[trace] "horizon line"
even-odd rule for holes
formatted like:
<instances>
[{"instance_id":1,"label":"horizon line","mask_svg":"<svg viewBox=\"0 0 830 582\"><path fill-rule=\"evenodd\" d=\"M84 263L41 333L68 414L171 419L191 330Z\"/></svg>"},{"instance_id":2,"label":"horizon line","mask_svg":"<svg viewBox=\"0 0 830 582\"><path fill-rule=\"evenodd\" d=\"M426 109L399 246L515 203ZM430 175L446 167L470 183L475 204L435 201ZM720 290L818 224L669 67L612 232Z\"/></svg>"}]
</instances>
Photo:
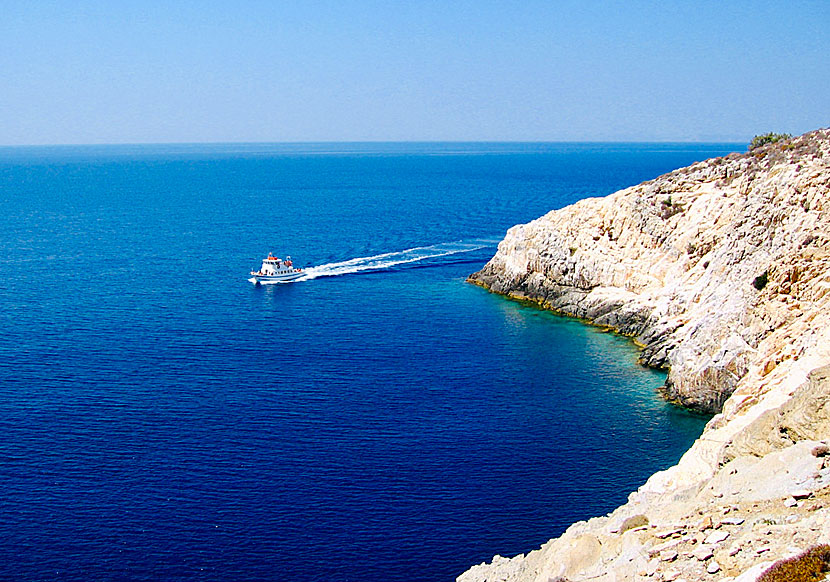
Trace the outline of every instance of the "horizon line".
<instances>
[{"instance_id":1,"label":"horizon line","mask_svg":"<svg viewBox=\"0 0 830 582\"><path fill-rule=\"evenodd\" d=\"M504 140L297 140L275 141L179 141L137 142L75 142L53 143L8 144L0 144L0 148L55 147L92 147L115 146L199 146L222 145L345 145L373 144L377 145L388 144L539 144L722 144L748 144L750 140L738 140L734 139L718 140L713 139L705 140L525 140L508 139Z\"/></svg>"}]
</instances>

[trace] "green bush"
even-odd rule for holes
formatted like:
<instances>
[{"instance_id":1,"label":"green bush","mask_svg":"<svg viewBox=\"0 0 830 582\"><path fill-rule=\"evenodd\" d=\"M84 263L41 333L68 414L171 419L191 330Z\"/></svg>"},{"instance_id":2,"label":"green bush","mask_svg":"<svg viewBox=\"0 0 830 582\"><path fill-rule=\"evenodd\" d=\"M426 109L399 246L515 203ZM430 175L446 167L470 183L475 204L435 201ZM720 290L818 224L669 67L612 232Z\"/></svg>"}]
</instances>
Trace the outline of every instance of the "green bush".
<instances>
[{"instance_id":1,"label":"green bush","mask_svg":"<svg viewBox=\"0 0 830 582\"><path fill-rule=\"evenodd\" d=\"M770 133L754 136L749 145L749 152L764 145L771 143L775 143L784 140L790 139L794 136L790 134L782 133L781 134L770 132Z\"/></svg>"},{"instance_id":2,"label":"green bush","mask_svg":"<svg viewBox=\"0 0 830 582\"><path fill-rule=\"evenodd\" d=\"M683 212L683 204L677 202L673 202L671 196L669 196L661 202L659 209L659 214L661 218L666 219L676 214Z\"/></svg>"},{"instance_id":3,"label":"green bush","mask_svg":"<svg viewBox=\"0 0 830 582\"><path fill-rule=\"evenodd\" d=\"M758 276L753 280L753 286L759 291L764 289L768 282L768 272L766 271Z\"/></svg>"}]
</instances>

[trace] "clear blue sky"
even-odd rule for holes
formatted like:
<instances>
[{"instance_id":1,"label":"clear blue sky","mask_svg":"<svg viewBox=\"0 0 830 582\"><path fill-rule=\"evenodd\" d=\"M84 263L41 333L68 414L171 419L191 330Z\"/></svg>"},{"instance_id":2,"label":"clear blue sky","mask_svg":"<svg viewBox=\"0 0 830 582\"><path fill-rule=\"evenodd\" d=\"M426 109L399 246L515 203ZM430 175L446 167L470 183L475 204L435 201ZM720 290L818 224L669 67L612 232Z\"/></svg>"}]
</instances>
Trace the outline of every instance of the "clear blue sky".
<instances>
[{"instance_id":1,"label":"clear blue sky","mask_svg":"<svg viewBox=\"0 0 830 582\"><path fill-rule=\"evenodd\" d=\"M280 141L423 140L628 141L743 141L765 131L798 133L830 125L830 1L589 1L375 1L367 0L309 1L48 1L0 1L0 144Z\"/></svg>"}]
</instances>

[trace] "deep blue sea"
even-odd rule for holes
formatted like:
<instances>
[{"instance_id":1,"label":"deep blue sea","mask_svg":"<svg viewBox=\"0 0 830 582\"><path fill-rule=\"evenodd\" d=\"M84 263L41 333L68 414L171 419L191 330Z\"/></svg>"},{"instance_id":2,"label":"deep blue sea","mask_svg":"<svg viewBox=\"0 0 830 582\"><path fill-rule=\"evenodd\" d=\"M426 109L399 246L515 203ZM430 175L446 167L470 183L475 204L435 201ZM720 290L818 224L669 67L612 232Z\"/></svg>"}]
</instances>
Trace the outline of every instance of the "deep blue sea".
<instances>
[{"instance_id":1,"label":"deep blue sea","mask_svg":"<svg viewBox=\"0 0 830 582\"><path fill-rule=\"evenodd\" d=\"M382 144L373 143L116 146L0 148L0 580L446 581L482 560L533 550L574 521L611 511L652 473L673 464L701 431L705 419L664 403L656 393L664 374L639 367L631 341L495 296L464 281L492 255L506 229L588 196L604 195L698 160L743 149L737 144ZM294 283L256 287L245 279L270 250L310 269L308 279Z\"/></svg>"}]
</instances>

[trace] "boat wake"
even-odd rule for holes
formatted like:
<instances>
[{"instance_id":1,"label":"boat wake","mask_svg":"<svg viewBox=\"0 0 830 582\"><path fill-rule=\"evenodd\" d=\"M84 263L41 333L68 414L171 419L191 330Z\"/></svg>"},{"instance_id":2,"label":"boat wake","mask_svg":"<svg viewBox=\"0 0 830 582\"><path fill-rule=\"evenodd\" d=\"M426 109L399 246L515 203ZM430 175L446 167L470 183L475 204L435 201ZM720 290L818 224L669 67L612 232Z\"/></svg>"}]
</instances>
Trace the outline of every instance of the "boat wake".
<instances>
[{"instance_id":1,"label":"boat wake","mask_svg":"<svg viewBox=\"0 0 830 582\"><path fill-rule=\"evenodd\" d=\"M499 241L498 239L470 239L412 248L400 251L379 254L373 256L352 258L352 259L305 268L305 275L297 281L305 281L323 277L327 277L364 272L382 271L404 265L418 266L436 264L435 260L444 257L460 255L484 249L495 247Z\"/></svg>"}]
</instances>

